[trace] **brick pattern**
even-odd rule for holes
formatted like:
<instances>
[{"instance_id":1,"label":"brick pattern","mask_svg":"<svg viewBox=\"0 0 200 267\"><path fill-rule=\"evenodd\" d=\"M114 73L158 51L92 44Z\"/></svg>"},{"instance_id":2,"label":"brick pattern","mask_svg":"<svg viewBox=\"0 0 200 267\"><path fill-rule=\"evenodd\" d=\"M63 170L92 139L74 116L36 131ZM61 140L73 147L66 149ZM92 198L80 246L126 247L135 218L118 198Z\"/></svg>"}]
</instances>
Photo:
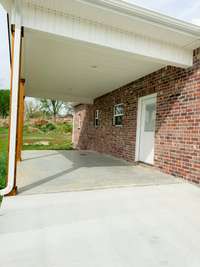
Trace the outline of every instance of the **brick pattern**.
<instances>
[{"instance_id":1,"label":"brick pattern","mask_svg":"<svg viewBox=\"0 0 200 267\"><path fill-rule=\"evenodd\" d=\"M103 96L96 98L93 105L80 105L75 108L75 118L74 143L75 147L82 149L89 149L113 155L132 162L135 161L135 149L137 121L137 107L139 97L157 92L156 132L155 130L155 166L164 172L181 177L196 183L200 183L200 48L194 51L194 63L192 67L185 70L183 69L170 66L159 70ZM123 127L116 127L112 125L113 111L113 106L119 103L123 103L125 113L123 121ZM94 128L94 113L96 109L100 109L100 127ZM77 129L77 123L78 113L82 118L82 125L81 129Z\"/></svg>"},{"instance_id":2,"label":"brick pattern","mask_svg":"<svg viewBox=\"0 0 200 267\"><path fill-rule=\"evenodd\" d=\"M88 145L89 135L91 129L90 125L91 121L89 114L91 114L91 106L87 105L79 105L75 107L74 121L73 138L73 146L75 147L73 148L85 150L83 149L88 149L89 143Z\"/></svg>"}]
</instances>

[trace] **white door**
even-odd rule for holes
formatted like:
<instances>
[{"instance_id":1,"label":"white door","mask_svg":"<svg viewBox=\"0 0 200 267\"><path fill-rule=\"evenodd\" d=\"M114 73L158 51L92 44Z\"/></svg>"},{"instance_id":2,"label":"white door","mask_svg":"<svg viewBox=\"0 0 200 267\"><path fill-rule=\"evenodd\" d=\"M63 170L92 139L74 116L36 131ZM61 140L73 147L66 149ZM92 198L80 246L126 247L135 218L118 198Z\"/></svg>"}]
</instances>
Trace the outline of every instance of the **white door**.
<instances>
[{"instance_id":1,"label":"white door","mask_svg":"<svg viewBox=\"0 0 200 267\"><path fill-rule=\"evenodd\" d=\"M155 95L151 95L144 97L140 98L139 108L140 110L139 111L140 113L138 117L140 121L139 121L138 125L139 129L139 138L138 142L139 142L138 160L149 164L154 164L154 153L155 133L156 109L156 95L154 94Z\"/></svg>"}]
</instances>

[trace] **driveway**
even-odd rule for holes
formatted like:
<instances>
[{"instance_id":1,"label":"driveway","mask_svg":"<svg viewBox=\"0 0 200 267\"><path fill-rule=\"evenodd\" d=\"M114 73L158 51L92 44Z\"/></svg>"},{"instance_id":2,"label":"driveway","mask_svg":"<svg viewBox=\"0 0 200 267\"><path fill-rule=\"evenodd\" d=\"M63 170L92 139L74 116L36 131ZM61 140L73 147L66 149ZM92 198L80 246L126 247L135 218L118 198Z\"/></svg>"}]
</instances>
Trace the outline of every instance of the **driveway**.
<instances>
[{"instance_id":1,"label":"driveway","mask_svg":"<svg viewBox=\"0 0 200 267\"><path fill-rule=\"evenodd\" d=\"M199 247L200 243L200 189L193 185L184 183L178 184L147 186L100 190L72 192L23 196L5 198L0 213L0 238L1 242L0 257L0 267L128 267L200 267Z\"/></svg>"},{"instance_id":2,"label":"driveway","mask_svg":"<svg viewBox=\"0 0 200 267\"><path fill-rule=\"evenodd\" d=\"M178 182L183 182L171 176L160 172L151 167L139 165L135 166L117 158L89 151L23 151L23 161L18 165L17 180L18 189L20 194L30 194L47 193L68 191L89 190L103 188L109 188L133 186L180 183Z\"/></svg>"}]
</instances>

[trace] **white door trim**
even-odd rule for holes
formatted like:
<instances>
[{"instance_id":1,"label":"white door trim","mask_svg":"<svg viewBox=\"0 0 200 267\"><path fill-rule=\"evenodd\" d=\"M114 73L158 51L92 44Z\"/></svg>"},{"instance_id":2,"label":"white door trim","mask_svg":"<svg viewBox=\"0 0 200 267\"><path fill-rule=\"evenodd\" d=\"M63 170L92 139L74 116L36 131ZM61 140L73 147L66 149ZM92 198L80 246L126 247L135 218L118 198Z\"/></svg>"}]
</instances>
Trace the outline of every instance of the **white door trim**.
<instances>
[{"instance_id":1,"label":"white door trim","mask_svg":"<svg viewBox=\"0 0 200 267\"><path fill-rule=\"evenodd\" d=\"M157 97L157 93L152 94L148 95L147 95L139 98L138 101L137 117L137 121L136 126L137 127L136 132L136 140L135 157L135 161L139 161L140 144L141 128L141 122L142 106L142 101L148 99L155 98Z\"/></svg>"}]
</instances>

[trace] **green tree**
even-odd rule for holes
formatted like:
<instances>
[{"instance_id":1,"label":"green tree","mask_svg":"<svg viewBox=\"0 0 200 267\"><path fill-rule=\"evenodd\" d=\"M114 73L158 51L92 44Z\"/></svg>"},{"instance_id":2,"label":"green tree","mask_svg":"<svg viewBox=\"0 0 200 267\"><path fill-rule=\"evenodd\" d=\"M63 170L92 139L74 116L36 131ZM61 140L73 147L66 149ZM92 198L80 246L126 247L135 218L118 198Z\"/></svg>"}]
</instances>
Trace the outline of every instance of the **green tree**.
<instances>
[{"instance_id":1,"label":"green tree","mask_svg":"<svg viewBox=\"0 0 200 267\"><path fill-rule=\"evenodd\" d=\"M5 118L6 117L9 115L10 99L10 91L8 90L0 90L0 116Z\"/></svg>"},{"instance_id":2,"label":"green tree","mask_svg":"<svg viewBox=\"0 0 200 267\"><path fill-rule=\"evenodd\" d=\"M37 101L34 101L26 100L25 105L25 109L26 119L37 118L43 117L42 116L43 114L40 109L40 106Z\"/></svg>"},{"instance_id":3,"label":"green tree","mask_svg":"<svg viewBox=\"0 0 200 267\"><path fill-rule=\"evenodd\" d=\"M53 116L54 119L56 119L58 115L64 114L68 114L72 112L71 109L72 111L71 105L66 103L62 101L51 99L41 99L40 102L40 109L45 115L49 116Z\"/></svg>"}]
</instances>

